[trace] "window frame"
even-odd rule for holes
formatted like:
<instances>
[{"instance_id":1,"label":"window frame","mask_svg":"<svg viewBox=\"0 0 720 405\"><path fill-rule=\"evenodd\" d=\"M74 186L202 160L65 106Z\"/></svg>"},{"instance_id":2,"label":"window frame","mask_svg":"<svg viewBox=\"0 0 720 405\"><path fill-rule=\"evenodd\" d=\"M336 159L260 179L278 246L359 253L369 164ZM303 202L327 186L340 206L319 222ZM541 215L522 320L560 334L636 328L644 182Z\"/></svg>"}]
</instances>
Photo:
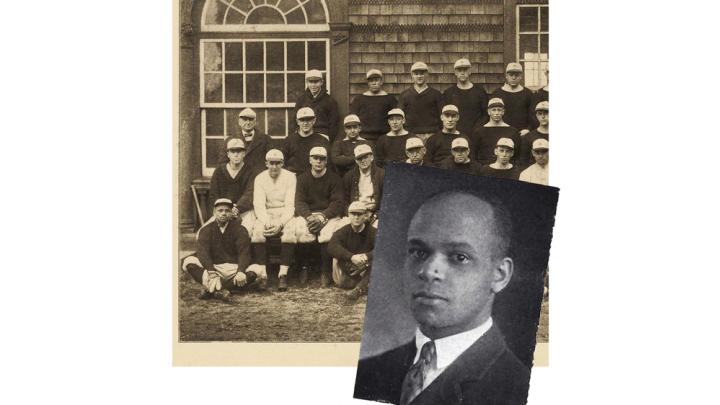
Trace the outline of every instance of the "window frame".
<instances>
[{"instance_id":1,"label":"window frame","mask_svg":"<svg viewBox=\"0 0 720 405\"><path fill-rule=\"evenodd\" d=\"M549 18L547 30L543 31L541 21L541 11L544 7L546 13L549 13L549 4L516 4L515 23L515 60L523 65L524 71L527 73L525 67L527 62L538 63L540 66L549 64ZM520 42L522 35L529 35L527 34L536 35L536 41L538 59L529 59L521 58L520 51ZM520 17L522 8L537 8L537 31L521 31ZM548 35L548 50L546 59L541 59L541 41L543 35ZM537 89L544 87L542 73L542 69L538 69L537 78L540 84ZM527 82L527 74L525 75L525 82ZM532 86L528 88L533 88L536 86Z\"/></svg>"},{"instance_id":2,"label":"window frame","mask_svg":"<svg viewBox=\"0 0 720 405\"><path fill-rule=\"evenodd\" d=\"M297 32L330 32L329 19L329 11L325 0L319 0L324 10L325 24L220 24L206 24L206 12L210 1L206 1L201 14L201 32L243 33ZM307 13L303 6L311 0L296 0L298 4L286 13L277 7L281 1L279 0L274 5L266 4L255 4L254 0L248 0L255 6L247 13L239 9L232 6L233 1L221 0L214 0L226 5L244 15L246 20L249 14L259 7L268 7L278 10L284 17L289 13L299 7L305 16L306 21L308 20Z\"/></svg>"}]
</instances>

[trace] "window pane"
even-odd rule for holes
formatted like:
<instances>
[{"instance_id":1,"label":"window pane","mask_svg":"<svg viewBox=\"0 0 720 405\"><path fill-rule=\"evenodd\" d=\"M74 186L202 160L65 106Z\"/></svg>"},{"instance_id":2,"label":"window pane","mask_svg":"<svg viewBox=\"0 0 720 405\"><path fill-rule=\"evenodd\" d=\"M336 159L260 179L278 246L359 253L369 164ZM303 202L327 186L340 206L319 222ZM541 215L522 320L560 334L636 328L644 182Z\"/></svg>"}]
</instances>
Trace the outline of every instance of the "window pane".
<instances>
[{"instance_id":1,"label":"window pane","mask_svg":"<svg viewBox=\"0 0 720 405\"><path fill-rule=\"evenodd\" d=\"M206 123L205 134L208 136L224 136L224 115L222 109L205 109L206 115Z\"/></svg>"},{"instance_id":2,"label":"window pane","mask_svg":"<svg viewBox=\"0 0 720 405\"><path fill-rule=\"evenodd\" d=\"M548 60L549 48L549 35L547 34L541 34L540 39L540 50L541 54L540 59Z\"/></svg>"},{"instance_id":3,"label":"window pane","mask_svg":"<svg viewBox=\"0 0 720 405\"><path fill-rule=\"evenodd\" d=\"M268 119L268 135L273 136L286 136L286 126L285 122L286 118L286 109L267 109Z\"/></svg>"},{"instance_id":4,"label":"window pane","mask_svg":"<svg viewBox=\"0 0 720 405\"><path fill-rule=\"evenodd\" d=\"M205 88L204 90L205 102L222 102L222 74L204 74L204 80Z\"/></svg>"},{"instance_id":5,"label":"window pane","mask_svg":"<svg viewBox=\"0 0 720 405\"><path fill-rule=\"evenodd\" d=\"M287 102L295 102L301 94L305 91L305 87L304 74L298 73L289 73L287 76L288 83L287 88Z\"/></svg>"},{"instance_id":6,"label":"window pane","mask_svg":"<svg viewBox=\"0 0 720 405\"><path fill-rule=\"evenodd\" d=\"M536 87L540 86L539 77L539 62L524 62L524 83L526 87Z\"/></svg>"},{"instance_id":7,"label":"window pane","mask_svg":"<svg viewBox=\"0 0 720 405\"><path fill-rule=\"evenodd\" d=\"M287 23L290 24L306 24L306 22L305 17L301 8L297 8L288 14L286 14Z\"/></svg>"},{"instance_id":8,"label":"window pane","mask_svg":"<svg viewBox=\"0 0 720 405\"><path fill-rule=\"evenodd\" d=\"M325 12L320 0L311 0L305 4L306 11L308 15L309 23L314 24L325 24L326 22Z\"/></svg>"},{"instance_id":9,"label":"window pane","mask_svg":"<svg viewBox=\"0 0 720 405\"><path fill-rule=\"evenodd\" d=\"M546 62L541 62L540 65L540 85L545 87L548 83L548 79L549 71L546 75L546 70L548 63Z\"/></svg>"},{"instance_id":10,"label":"window pane","mask_svg":"<svg viewBox=\"0 0 720 405\"><path fill-rule=\"evenodd\" d=\"M308 69L326 70L326 42L311 41L313 42L308 41Z\"/></svg>"},{"instance_id":11,"label":"window pane","mask_svg":"<svg viewBox=\"0 0 720 405\"><path fill-rule=\"evenodd\" d=\"M264 102L264 74L247 74L247 103L260 102Z\"/></svg>"},{"instance_id":12,"label":"window pane","mask_svg":"<svg viewBox=\"0 0 720 405\"><path fill-rule=\"evenodd\" d=\"M266 53L267 71L284 71L284 42L266 42Z\"/></svg>"},{"instance_id":13,"label":"window pane","mask_svg":"<svg viewBox=\"0 0 720 405\"><path fill-rule=\"evenodd\" d=\"M538 11L537 7L519 7L519 28L520 32L528 32L526 31L536 32L538 29Z\"/></svg>"},{"instance_id":14,"label":"window pane","mask_svg":"<svg viewBox=\"0 0 720 405\"><path fill-rule=\"evenodd\" d=\"M294 7L298 5L297 0L281 0L278 5L278 8L283 11L284 14Z\"/></svg>"},{"instance_id":15,"label":"window pane","mask_svg":"<svg viewBox=\"0 0 720 405\"><path fill-rule=\"evenodd\" d=\"M263 42L246 42L246 60L247 70L251 70L260 71L264 70L263 47Z\"/></svg>"},{"instance_id":16,"label":"window pane","mask_svg":"<svg viewBox=\"0 0 720 405\"><path fill-rule=\"evenodd\" d=\"M222 155L224 147L224 139L206 139L206 163L208 168L212 168L216 167L221 163L220 158Z\"/></svg>"},{"instance_id":17,"label":"window pane","mask_svg":"<svg viewBox=\"0 0 720 405\"><path fill-rule=\"evenodd\" d=\"M267 102L284 102L285 94L284 83L284 74L267 74Z\"/></svg>"},{"instance_id":18,"label":"window pane","mask_svg":"<svg viewBox=\"0 0 720 405\"><path fill-rule=\"evenodd\" d=\"M242 48L243 46L242 42L230 42L225 44L225 71L243 71L243 52Z\"/></svg>"},{"instance_id":19,"label":"window pane","mask_svg":"<svg viewBox=\"0 0 720 405\"><path fill-rule=\"evenodd\" d=\"M216 0L209 0L206 9L206 15L205 24L222 24L225 12L225 11L228 6Z\"/></svg>"},{"instance_id":20,"label":"window pane","mask_svg":"<svg viewBox=\"0 0 720 405\"><path fill-rule=\"evenodd\" d=\"M243 74L225 74L225 84L226 88L225 93L225 102L232 103L239 103L243 102Z\"/></svg>"},{"instance_id":21,"label":"window pane","mask_svg":"<svg viewBox=\"0 0 720 405\"><path fill-rule=\"evenodd\" d=\"M220 71L222 65L221 44L218 42L207 42L203 44L204 60L204 71Z\"/></svg>"},{"instance_id":22,"label":"window pane","mask_svg":"<svg viewBox=\"0 0 720 405\"><path fill-rule=\"evenodd\" d=\"M231 8L232 9L228 10L227 16L225 22L227 24L244 24L245 22L245 16L237 11Z\"/></svg>"},{"instance_id":23,"label":"window pane","mask_svg":"<svg viewBox=\"0 0 720 405\"><path fill-rule=\"evenodd\" d=\"M520 35L519 46L519 53L520 59L537 59L538 46L537 41L538 36L534 34L527 34L525 35Z\"/></svg>"},{"instance_id":24,"label":"window pane","mask_svg":"<svg viewBox=\"0 0 720 405\"><path fill-rule=\"evenodd\" d=\"M283 16L276 10L272 8L268 7L259 7L255 9L249 14L247 20L246 24L285 24Z\"/></svg>"},{"instance_id":25,"label":"window pane","mask_svg":"<svg viewBox=\"0 0 720 405\"><path fill-rule=\"evenodd\" d=\"M287 69L297 71L305 71L305 46L304 42L287 42Z\"/></svg>"},{"instance_id":26,"label":"window pane","mask_svg":"<svg viewBox=\"0 0 720 405\"><path fill-rule=\"evenodd\" d=\"M540 9L540 13L541 31L545 31L545 32L549 31L549 8L547 7L541 7Z\"/></svg>"}]
</instances>

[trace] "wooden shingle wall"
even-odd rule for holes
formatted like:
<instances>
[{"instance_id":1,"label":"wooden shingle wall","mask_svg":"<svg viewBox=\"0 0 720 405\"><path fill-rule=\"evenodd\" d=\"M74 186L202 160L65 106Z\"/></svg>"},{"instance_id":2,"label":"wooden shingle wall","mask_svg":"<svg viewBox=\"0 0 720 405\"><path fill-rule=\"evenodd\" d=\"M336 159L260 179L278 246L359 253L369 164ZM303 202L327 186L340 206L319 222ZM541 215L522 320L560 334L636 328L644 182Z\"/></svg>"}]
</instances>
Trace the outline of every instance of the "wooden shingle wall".
<instances>
[{"instance_id":1,"label":"wooden shingle wall","mask_svg":"<svg viewBox=\"0 0 720 405\"><path fill-rule=\"evenodd\" d=\"M483 85L490 92L504 82L503 43L504 8L502 0L349 0L349 20L353 24L350 37L350 98L367 90L365 74L371 67L383 71L386 92L396 95L411 85L410 68L415 61L424 61L431 70L429 84L441 91L456 82L452 67L456 60L462 57L468 58L473 63L471 81Z\"/></svg>"}]
</instances>

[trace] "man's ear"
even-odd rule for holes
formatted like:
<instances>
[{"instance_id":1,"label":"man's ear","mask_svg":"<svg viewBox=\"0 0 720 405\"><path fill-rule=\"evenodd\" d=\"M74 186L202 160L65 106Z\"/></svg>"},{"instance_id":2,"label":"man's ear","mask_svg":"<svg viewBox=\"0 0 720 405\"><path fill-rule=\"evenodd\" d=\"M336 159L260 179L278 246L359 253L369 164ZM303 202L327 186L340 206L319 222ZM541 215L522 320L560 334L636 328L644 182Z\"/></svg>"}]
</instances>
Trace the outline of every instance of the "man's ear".
<instances>
[{"instance_id":1,"label":"man's ear","mask_svg":"<svg viewBox=\"0 0 720 405\"><path fill-rule=\"evenodd\" d=\"M498 293L502 291L508 284L511 280L514 268L514 264L511 258L505 257L498 263L494 269L493 274L493 279L491 287L494 293Z\"/></svg>"}]
</instances>

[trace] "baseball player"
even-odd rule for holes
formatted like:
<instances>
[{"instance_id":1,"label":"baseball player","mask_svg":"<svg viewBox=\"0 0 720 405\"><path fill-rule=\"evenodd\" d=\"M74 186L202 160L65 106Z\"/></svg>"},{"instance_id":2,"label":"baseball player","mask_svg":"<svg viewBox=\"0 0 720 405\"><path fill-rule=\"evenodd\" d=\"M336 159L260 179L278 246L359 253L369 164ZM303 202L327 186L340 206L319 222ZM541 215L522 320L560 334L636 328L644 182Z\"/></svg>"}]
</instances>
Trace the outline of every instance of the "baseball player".
<instances>
[{"instance_id":1,"label":"baseball player","mask_svg":"<svg viewBox=\"0 0 720 405\"><path fill-rule=\"evenodd\" d=\"M346 203L351 203L355 201L359 201L363 203L366 209L370 214L368 220L375 225L380 205L382 193L384 174L384 170L373 163L374 158L372 148L368 145L358 145L354 151L357 166L347 173L343 179L343 184Z\"/></svg>"},{"instance_id":2,"label":"baseball player","mask_svg":"<svg viewBox=\"0 0 720 405\"><path fill-rule=\"evenodd\" d=\"M271 147L272 139L267 135L259 131L256 127L257 123L255 111L250 108L245 108L238 113L238 125L240 129L240 133L229 136L227 139L235 138L243 140L246 148L244 160L244 163L249 166L257 173L265 170L265 154ZM228 159L223 152L221 162L227 162Z\"/></svg>"},{"instance_id":3,"label":"baseball player","mask_svg":"<svg viewBox=\"0 0 720 405\"><path fill-rule=\"evenodd\" d=\"M359 117L353 113L344 118L343 125L346 137L342 139L338 139L333 143L331 151L331 160L335 167L338 173L341 177L351 169L356 166L354 155L354 148L360 144L370 144L367 140L360 136L361 130L361 122Z\"/></svg>"},{"instance_id":4,"label":"baseball player","mask_svg":"<svg viewBox=\"0 0 720 405\"><path fill-rule=\"evenodd\" d=\"M401 162L406 159L405 148L407 140L410 136L409 132L404 129L405 115L401 109L397 108L390 110L387 114L387 121L390 127L390 131L378 138L375 147L375 154L377 166L384 168L386 162L392 161L397 162Z\"/></svg>"},{"instance_id":5,"label":"baseball player","mask_svg":"<svg viewBox=\"0 0 720 405\"><path fill-rule=\"evenodd\" d=\"M406 140L406 154L407 158L405 162L410 164L419 165L423 165L427 162L425 160L426 152L426 148L424 144L421 139L413 136Z\"/></svg>"},{"instance_id":6,"label":"baseball player","mask_svg":"<svg viewBox=\"0 0 720 405\"><path fill-rule=\"evenodd\" d=\"M540 101L535 107L535 115L538 122L539 126L522 137L522 146L520 150L520 154L516 160L516 163L521 167L527 167L534 163L532 153L532 146L536 140L541 139L549 140L549 101Z\"/></svg>"},{"instance_id":7,"label":"baseball player","mask_svg":"<svg viewBox=\"0 0 720 405\"><path fill-rule=\"evenodd\" d=\"M514 152L514 147L515 145L512 139L508 138L500 138L497 143L495 150L496 160L495 162L480 168L479 174L493 177L513 179L517 180L519 176L519 172L515 166L511 162Z\"/></svg>"},{"instance_id":8,"label":"baseball player","mask_svg":"<svg viewBox=\"0 0 720 405\"><path fill-rule=\"evenodd\" d=\"M454 140L460 137L468 138L467 136L458 131L456 127L460 116L457 106L453 105L447 105L442 108L441 120L443 127L426 141L427 154L429 163L435 167L439 167L443 161L451 156L451 145Z\"/></svg>"},{"instance_id":9,"label":"baseball player","mask_svg":"<svg viewBox=\"0 0 720 405\"><path fill-rule=\"evenodd\" d=\"M546 77L546 86L537 90L533 95L531 104L531 108L533 111L537 111L536 108L537 104L544 101L549 101L549 64L545 65L544 73ZM531 126L533 129L537 128L540 124L536 118L537 117L533 117L533 121Z\"/></svg>"},{"instance_id":10,"label":"baseball player","mask_svg":"<svg viewBox=\"0 0 720 405\"><path fill-rule=\"evenodd\" d=\"M310 151L309 158L311 169L298 176L295 198L295 213L298 217L297 230L298 249L303 251L297 255L301 260L300 284L306 284L309 262L308 258L312 256L310 248L317 245L309 245L316 240L319 244L321 263L321 283L324 288L330 286L331 280L331 265L327 250L327 244L339 223L345 207L342 180L338 175L327 168L327 150L322 147L315 147Z\"/></svg>"},{"instance_id":11,"label":"baseball player","mask_svg":"<svg viewBox=\"0 0 720 405\"><path fill-rule=\"evenodd\" d=\"M333 235L328 246L328 251L333 259L333 280L339 288L352 289L345 294L348 303L354 302L367 293L370 275L376 231L372 226L367 225L367 218L369 214L362 202L354 201L348 208L350 223L338 229Z\"/></svg>"},{"instance_id":12,"label":"baseball player","mask_svg":"<svg viewBox=\"0 0 720 405\"><path fill-rule=\"evenodd\" d=\"M352 101L349 108L350 112L357 115L363 124L361 136L373 145L380 136L389 131L388 123L384 118L390 110L397 107L398 102L395 96L389 94L382 89L383 81L383 75L381 71L377 69L370 69L366 74L368 86L368 90L362 94L355 97Z\"/></svg>"},{"instance_id":13,"label":"baseball player","mask_svg":"<svg viewBox=\"0 0 720 405\"><path fill-rule=\"evenodd\" d=\"M412 133L420 138L425 142L436 131L441 127L440 116L443 104L442 95L439 91L428 86L427 79L429 72L428 66L423 62L415 62L411 68L411 74L413 82L413 86L400 93L398 107L405 112L408 130Z\"/></svg>"},{"instance_id":14,"label":"baseball player","mask_svg":"<svg viewBox=\"0 0 720 405\"><path fill-rule=\"evenodd\" d=\"M265 269L255 265L251 265L250 238L246 229L239 221L234 219L232 214L233 202L225 197L215 200L213 212L215 220L204 225L198 232L197 247L197 252L183 260L182 269L204 287L199 299L216 298L225 301L229 301L230 289L235 287L241 288L251 284L258 279L263 289L266 279Z\"/></svg>"},{"instance_id":15,"label":"baseball player","mask_svg":"<svg viewBox=\"0 0 720 405\"><path fill-rule=\"evenodd\" d=\"M305 107L298 110L296 116L298 127L297 131L291 134L285 139L284 144L283 152L287 162L287 170L297 174L303 173L311 168L307 157L312 148L318 146L323 147L328 151L330 148L330 143L327 136L319 133L314 130L316 119L313 109Z\"/></svg>"},{"instance_id":16,"label":"baseball player","mask_svg":"<svg viewBox=\"0 0 720 405\"><path fill-rule=\"evenodd\" d=\"M458 107L460 116L457 125L458 130L464 134L471 134L473 129L477 125L481 125L487 121L487 111L488 95L482 86L474 85L470 80L470 71L472 67L471 63L468 59L462 58L456 61L454 65L454 71L457 81L456 85L448 87L443 93L444 106L450 104Z\"/></svg>"},{"instance_id":17,"label":"baseball player","mask_svg":"<svg viewBox=\"0 0 720 405\"><path fill-rule=\"evenodd\" d=\"M522 65L515 62L507 64L505 76L505 83L492 94L492 97L496 97L503 100L506 111L504 120L511 126L515 127L520 131L520 135L526 134L529 130L531 125L533 113L531 107L533 92L521 85L523 72Z\"/></svg>"},{"instance_id":18,"label":"baseball player","mask_svg":"<svg viewBox=\"0 0 720 405\"><path fill-rule=\"evenodd\" d=\"M452 157L447 159L441 164L440 168L452 170L456 170L476 175L480 173L481 166L470 157L470 151L468 139L462 137L458 137L452 141L451 148Z\"/></svg>"},{"instance_id":19,"label":"baseball player","mask_svg":"<svg viewBox=\"0 0 720 405\"><path fill-rule=\"evenodd\" d=\"M339 124L339 115L337 101L325 90L322 74L319 70L308 70L305 75L307 90L300 95L296 102L293 115L297 115L300 109L304 107L308 107L312 109L317 120L314 124L317 132L326 136L331 143L337 135Z\"/></svg>"},{"instance_id":20,"label":"baseball player","mask_svg":"<svg viewBox=\"0 0 720 405\"><path fill-rule=\"evenodd\" d=\"M234 217L246 218L248 213L252 212L253 207L252 205L254 178L258 172L253 168L244 162L246 151L244 140L237 138L228 138L225 142L226 157L229 161L225 164L215 169L210 180L210 187L208 201L214 202L221 198L226 198L233 202L232 213ZM214 207L208 207L211 213Z\"/></svg>"},{"instance_id":21,"label":"baseball player","mask_svg":"<svg viewBox=\"0 0 720 405\"><path fill-rule=\"evenodd\" d=\"M505 111L503 99L498 98L492 98L488 104L489 121L485 124L476 128L471 137L471 151L474 155L474 159L482 165L486 165L495 162L496 158L495 153L497 142L500 138L508 138L512 140L515 145L520 145L520 136L516 128L510 126L503 119Z\"/></svg>"},{"instance_id":22,"label":"baseball player","mask_svg":"<svg viewBox=\"0 0 720 405\"><path fill-rule=\"evenodd\" d=\"M535 163L520 173L519 180L539 184L548 185L549 161L549 141L540 137L534 141L532 145L532 153Z\"/></svg>"}]
</instances>

